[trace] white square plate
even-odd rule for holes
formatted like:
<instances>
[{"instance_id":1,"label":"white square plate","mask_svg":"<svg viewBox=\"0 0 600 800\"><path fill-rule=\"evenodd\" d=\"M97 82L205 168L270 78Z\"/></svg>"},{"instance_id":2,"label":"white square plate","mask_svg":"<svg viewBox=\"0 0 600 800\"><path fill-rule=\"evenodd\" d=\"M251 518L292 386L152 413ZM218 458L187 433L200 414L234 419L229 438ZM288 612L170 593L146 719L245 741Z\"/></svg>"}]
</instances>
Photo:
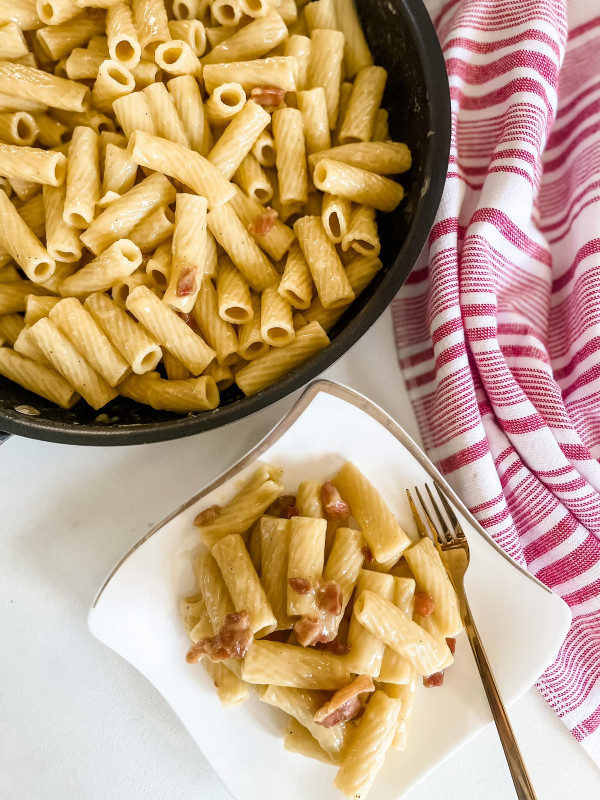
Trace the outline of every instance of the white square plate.
<instances>
[{"instance_id":1,"label":"white square plate","mask_svg":"<svg viewBox=\"0 0 600 800\"><path fill-rule=\"evenodd\" d=\"M331 785L335 768L284 751L281 739L285 717L279 711L259 702L254 696L239 708L223 710L205 670L184 660L189 643L179 619L178 600L193 590L192 555L200 542L192 523L198 511L209 505L226 503L254 470L258 459L284 468L284 489L295 491L300 480L330 478L345 460L353 460L383 495L405 530L416 535L404 490L436 479L452 500L470 543L471 563L465 581L472 611L505 702L509 705L525 692L554 659L571 623L567 605L513 562L492 542L420 449L388 415L361 395L335 383L320 381L311 384L290 412L258 446L222 476L148 533L119 563L98 594L87 623L93 635L135 666L164 696L236 800L304 800L308 797L331 800L342 797ZM369 797L373 800L390 800L404 797L413 785L490 722L491 716L466 636L458 636L455 663L447 672L443 689L419 689L406 752L391 752Z\"/></svg>"}]
</instances>

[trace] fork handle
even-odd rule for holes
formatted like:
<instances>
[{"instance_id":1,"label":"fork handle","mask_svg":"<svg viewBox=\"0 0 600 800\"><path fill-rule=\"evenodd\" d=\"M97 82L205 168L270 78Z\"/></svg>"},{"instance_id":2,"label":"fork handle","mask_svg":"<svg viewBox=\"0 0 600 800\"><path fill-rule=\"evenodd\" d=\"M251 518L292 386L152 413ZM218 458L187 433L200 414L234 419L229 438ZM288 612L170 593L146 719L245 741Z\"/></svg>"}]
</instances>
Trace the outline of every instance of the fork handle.
<instances>
[{"instance_id":1,"label":"fork handle","mask_svg":"<svg viewBox=\"0 0 600 800\"><path fill-rule=\"evenodd\" d=\"M465 628L482 681L501 742L516 791L519 800L536 800L536 796L502 700L466 598L463 594L462 612Z\"/></svg>"}]
</instances>

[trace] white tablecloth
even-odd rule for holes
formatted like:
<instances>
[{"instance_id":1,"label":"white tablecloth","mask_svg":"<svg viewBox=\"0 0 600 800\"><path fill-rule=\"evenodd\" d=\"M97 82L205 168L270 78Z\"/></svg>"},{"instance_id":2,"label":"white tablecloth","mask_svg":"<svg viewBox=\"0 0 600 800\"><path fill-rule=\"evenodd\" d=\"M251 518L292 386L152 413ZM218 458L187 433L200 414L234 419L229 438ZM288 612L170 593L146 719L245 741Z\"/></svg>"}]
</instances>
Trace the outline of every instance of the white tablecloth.
<instances>
[{"instance_id":1,"label":"white tablecloth","mask_svg":"<svg viewBox=\"0 0 600 800\"><path fill-rule=\"evenodd\" d=\"M247 451L283 414L293 400L287 399L258 414L220 430L177 441L140 447L96 448L70 447L12 438L0 450L0 800L227 800L227 793L172 712L152 687L130 666L91 637L86 628L86 613L98 587L118 559L152 526ZM533 688L511 710L511 717L540 800L596 800L600 795L600 773ZM441 766L411 793L410 800L508 800L515 796L495 731L490 727L452 760ZM390 317L387 312L362 341L326 374L371 396L417 438L415 421L396 364Z\"/></svg>"}]
</instances>

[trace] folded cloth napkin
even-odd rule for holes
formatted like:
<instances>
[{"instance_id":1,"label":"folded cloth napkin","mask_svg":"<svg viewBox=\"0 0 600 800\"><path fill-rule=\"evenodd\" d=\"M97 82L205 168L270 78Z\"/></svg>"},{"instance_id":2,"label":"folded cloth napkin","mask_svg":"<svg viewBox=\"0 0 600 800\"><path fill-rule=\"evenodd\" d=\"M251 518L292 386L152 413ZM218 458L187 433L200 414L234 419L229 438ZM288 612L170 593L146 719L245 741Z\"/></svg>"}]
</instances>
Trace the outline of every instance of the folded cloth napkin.
<instances>
[{"instance_id":1,"label":"folded cloth napkin","mask_svg":"<svg viewBox=\"0 0 600 800\"><path fill-rule=\"evenodd\" d=\"M427 450L485 528L509 554L569 603L573 617L572 627L554 663L537 683L547 701L600 767L600 396L600 6L591 0L568 0L556 0L431 0L428 5L444 50L452 100L452 144L445 191L426 250L392 307L400 362Z\"/></svg>"}]
</instances>

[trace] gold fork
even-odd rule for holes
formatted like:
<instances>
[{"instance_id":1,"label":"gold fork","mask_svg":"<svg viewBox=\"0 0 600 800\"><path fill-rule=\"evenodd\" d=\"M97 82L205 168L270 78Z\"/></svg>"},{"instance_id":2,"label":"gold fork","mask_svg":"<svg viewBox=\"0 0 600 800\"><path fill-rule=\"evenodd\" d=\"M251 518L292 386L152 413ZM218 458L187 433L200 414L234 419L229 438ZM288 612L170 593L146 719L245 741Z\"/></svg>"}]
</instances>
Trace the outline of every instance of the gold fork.
<instances>
[{"instance_id":1,"label":"gold fork","mask_svg":"<svg viewBox=\"0 0 600 800\"><path fill-rule=\"evenodd\" d=\"M436 492L450 522L449 526L440 510L429 485L425 487L441 529L440 533L418 487L414 488L423 510L424 522L409 490L406 490L412 514L416 524L419 536L432 539L441 557L447 572L454 585L458 596L462 619L484 687L518 797L522 800L536 800L536 796L502 700L481 640L471 614L464 587L464 575L469 564L469 546L460 522L445 495L435 481Z\"/></svg>"}]
</instances>

